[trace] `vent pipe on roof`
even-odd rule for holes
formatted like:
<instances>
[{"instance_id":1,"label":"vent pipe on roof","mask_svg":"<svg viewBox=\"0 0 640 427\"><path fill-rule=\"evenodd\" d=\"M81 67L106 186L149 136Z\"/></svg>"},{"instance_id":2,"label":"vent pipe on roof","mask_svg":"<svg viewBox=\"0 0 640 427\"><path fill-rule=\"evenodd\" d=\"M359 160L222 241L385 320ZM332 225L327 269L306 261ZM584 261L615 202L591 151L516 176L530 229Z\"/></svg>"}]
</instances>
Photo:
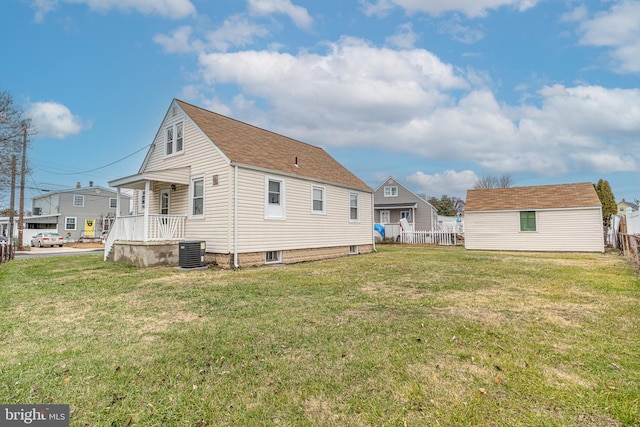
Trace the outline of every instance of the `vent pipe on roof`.
<instances>
[{"instance_id":1,"label":"vent pipe on roof","mask_svg":"<svg viewBox=\"0 0 640 427\"><path fill-rule=\"evenodd\" d=\"M81 187L81 183L79 182L77 182L76 187L76 189L80 189Z\"/></svg>"},{"instance_id":2,"label":"vent pipe on roof","mask_svg":"<svg viewBox=\"0 0 640 427\"><path fill-rule=\"evenodd\" d=\"M93 187L93 181L89 181L89 187Z\"/></svg>"},{"instance_id":3,"label":"vent pipe on roof","mask_svg":"<svg viewBox=\"0 0 640 427\"><path fill-rule=\"evenodd\" d=\"M299 167L298 161L298 157L296 155L295 160L294 166L296 167Z\"/></svg>"}]
</instances>

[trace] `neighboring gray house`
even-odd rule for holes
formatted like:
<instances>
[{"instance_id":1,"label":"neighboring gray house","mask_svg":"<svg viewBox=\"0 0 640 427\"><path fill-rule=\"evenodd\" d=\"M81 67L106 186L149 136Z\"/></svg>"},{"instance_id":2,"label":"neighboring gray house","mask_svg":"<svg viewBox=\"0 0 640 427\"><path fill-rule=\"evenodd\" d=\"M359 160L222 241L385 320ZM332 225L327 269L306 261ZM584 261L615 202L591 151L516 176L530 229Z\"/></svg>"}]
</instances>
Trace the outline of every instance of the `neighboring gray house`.
<instances>
[{"instance_id":1,"label":"neighboring gray house","mask_svg":"<svg viewBox=\"0 0 640 427\"><path fill-rule=\"evenodd\" d=\"M491 189L476 189L467 191L465 210L465 248L487 250L585 252L604 252L604 235L601 203L592 183L584 183Z\"/></svg>"},{"instance_id":2,"label":"neighboring gray house","mask_svg":"<svg viewBox=\"0 0 640 427\"><path fill-rule=\"evenodd\" d=\"M437 229L438 217L436 208L397 180L393 177L389 177L374 191L374 222L385 226L385 238L392 239L399 235L400 230L398 224L401 218L405 218L412 227L414 231L431 231Z\"/></svg>"},{"instance_id":3,"label":"neighboring gray house","mask_svg":"<svg viewBox=\"0 0 640 427\"><path fill-rule=\"evenodd\" d=\"M90 182L88 187L82 187L79 182L75 188L45 193L32 199L32 216L25 218L24 241L28 242L33 234L44 231L55 231L69 241L75 241L83 237L100 237L104 231L108 231L116 216L116 192L105 187L95 186ZM127 215L129 211L129 203L130 197L121 194L120 215Z\"/></svg>"}]
</instances>

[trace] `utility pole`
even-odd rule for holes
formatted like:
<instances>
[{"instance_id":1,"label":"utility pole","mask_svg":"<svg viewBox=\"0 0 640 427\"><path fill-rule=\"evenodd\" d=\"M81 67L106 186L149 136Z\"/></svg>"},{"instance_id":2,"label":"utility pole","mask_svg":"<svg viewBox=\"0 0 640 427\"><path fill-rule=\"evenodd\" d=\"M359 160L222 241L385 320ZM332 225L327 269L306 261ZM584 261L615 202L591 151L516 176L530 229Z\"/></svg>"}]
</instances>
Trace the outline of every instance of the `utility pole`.
<instances>
[{"instance_id":1,"label":"utility pole","mask_svg":"<svg viewBox=\"0 0 640 427\"><path fill-rule=\"evenodd\" d=\"M25 179L26 158L27 144L27 126L25 122L23 122L23 142L22 159L21 172L20 195L19 204L18 239L18 250L23 250L23 238L24 216L24 201Z\"/></svg>"},{"instance_id":2,"label":"utility pole","mask_svg":"<svg viewBox=\"0 0 640 427\"><path fill-rule=\"evenodd\" d=\"M9 220L8 241L9 259L13 259L14 250L13 239L13 231L15 215L14 216L15 208L15 192L16 170L17 157L14 154L12 157L11 182L11 188L10 211Z\"/></svg>"}]
</instances>

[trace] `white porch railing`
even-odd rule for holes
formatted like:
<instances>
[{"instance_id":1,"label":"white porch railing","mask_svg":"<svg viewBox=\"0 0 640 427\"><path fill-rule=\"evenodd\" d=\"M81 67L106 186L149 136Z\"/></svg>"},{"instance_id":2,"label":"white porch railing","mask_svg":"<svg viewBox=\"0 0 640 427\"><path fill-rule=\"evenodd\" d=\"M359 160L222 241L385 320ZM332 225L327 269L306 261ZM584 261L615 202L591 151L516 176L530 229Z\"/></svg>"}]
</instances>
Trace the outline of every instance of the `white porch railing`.
<instances>
[{"instance_id":1,"label":"white porch railing","mask_svg":"<svg viewBox=\"0 0 640 427\"><path fill-rule=\"evenodd\" d=\"M105 242L105 252L104 256L106 260L115 241L155 241L184 240L185 236L185 216L178 216L153 214L148 216L148 224L146 230L144 226L145 218L143 215L117 217L109 233Z\"/></svg>"},{"instance_id":2,"label":"white porch railing","mask_svg":"<svg viewBox=\"0 0 640 427\"><path fill-rule=\"evenodd\" d=\"M447 231L401 231L401 243L412 244L424 244L447 245L456 245L464 241L464 233L459 233Z\"/></svg>"}]
</instances>

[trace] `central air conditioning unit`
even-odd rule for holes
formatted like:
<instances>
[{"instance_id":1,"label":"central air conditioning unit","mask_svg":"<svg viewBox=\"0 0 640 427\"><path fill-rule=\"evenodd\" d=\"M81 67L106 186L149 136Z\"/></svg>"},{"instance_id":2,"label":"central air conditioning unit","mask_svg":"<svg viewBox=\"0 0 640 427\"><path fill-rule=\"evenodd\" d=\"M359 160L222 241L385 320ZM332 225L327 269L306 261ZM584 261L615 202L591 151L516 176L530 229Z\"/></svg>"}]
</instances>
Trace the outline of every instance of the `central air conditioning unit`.
<instances>
[{"instance_id":1,"label":"central air conditioning unit","mask_svg":"<svg viewBox=\"0 0 640 427\"><path fill-rule=\"evenodd\" d=\"M205 263L204 261L206 249L206 242L202 241L187 241L179 243L179 266L182 268L193 268L204 267Z\"/></svg>"}]
</instances>

